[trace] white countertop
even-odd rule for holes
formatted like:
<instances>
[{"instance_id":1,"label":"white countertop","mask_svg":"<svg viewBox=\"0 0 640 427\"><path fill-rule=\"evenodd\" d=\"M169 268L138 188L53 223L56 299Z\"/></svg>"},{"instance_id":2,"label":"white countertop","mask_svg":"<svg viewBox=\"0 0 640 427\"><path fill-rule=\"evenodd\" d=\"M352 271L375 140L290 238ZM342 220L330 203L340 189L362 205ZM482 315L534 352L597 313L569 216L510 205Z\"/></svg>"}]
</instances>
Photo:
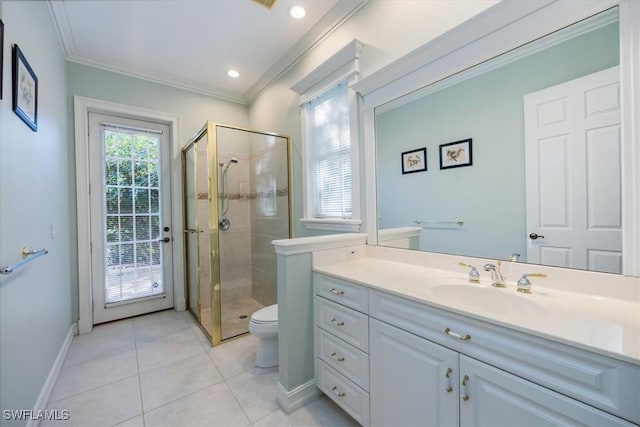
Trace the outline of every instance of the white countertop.
<instances>
[{"instance_id":1,"label":"white countertop","mask_svg":"<svg viewBox=\"0 0 640 427\"><path fill-rule=\"evenodd\" d=\"M413 265L376 258L366 257L314 267L314 271L407 298L415 301L573 346L635 364L640 364L640 304L602 297L542 287L543 282L532 278L533 294L519 294L513 284L504 289L494 288L486 281L476 284L467 283L465 274Z\"/></svg>"}]
</instances>

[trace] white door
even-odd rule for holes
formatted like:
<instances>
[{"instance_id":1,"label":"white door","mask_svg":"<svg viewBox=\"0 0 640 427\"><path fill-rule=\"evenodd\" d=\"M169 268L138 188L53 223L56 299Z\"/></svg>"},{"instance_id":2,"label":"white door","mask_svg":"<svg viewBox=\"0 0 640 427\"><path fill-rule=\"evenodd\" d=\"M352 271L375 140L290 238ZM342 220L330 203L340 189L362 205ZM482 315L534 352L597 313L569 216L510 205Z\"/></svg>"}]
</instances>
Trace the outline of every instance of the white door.
<instances>
[{"instance_id":1,"label":"white door","mask_svg":"<svg viewBox=\"0 0 640 427\"><path fill-rule=\"evenodd\" d=\"M388 426L458 426L458 353L437 344L371 318L370 323L370 397L371 425Z\"/></svg>"},{"instance_id":2,"label":"white door","mask_svg":"<svg viewBox=\"0 0 640 427\"><path fill-rule=\"evenodd\" d=\"M169 129L167 125L113 116L90 113L89 118L91 258L93 296L93 324L100 323L173 307L172 258L172 239L169 160L170 152Z\"/></svg>"},{"instance_id":3,"label":"white door","mask_svg":"<svg viewBox=\"0 0 640 427\"><path fill-rule=\"evenodd\" d=\"M618 66L609 69L526 95L524 101L525 127L527 262L605 272L622 273L621 151L619 75Z\"/></svg>"}]
</instances>

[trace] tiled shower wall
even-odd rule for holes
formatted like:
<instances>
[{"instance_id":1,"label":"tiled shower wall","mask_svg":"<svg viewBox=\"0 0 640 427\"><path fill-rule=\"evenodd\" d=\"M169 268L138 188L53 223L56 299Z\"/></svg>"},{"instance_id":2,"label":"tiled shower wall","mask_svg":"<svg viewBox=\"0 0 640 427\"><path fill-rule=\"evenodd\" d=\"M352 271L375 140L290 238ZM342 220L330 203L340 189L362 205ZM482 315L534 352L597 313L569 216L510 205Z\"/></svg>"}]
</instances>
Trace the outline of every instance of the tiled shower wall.
<instances>
[{"instance_id":1,"label":"tiled shower wall","mask_svg":"<svg viewBox=\"0 0 640 427\"><path fill-rule=\"evenodd\" d=\"M263 135L250 135L248 140L241 140L237 133L219 139L218 163L226 164L233 156L239 162L230 166L227 175L228 182L227 191L223 195L221 167L218 165L220 213L222 209L222 203L229 203L229 209L226 217L232 222L229 230L220 232L221 282L222 287L221 298L223 304L245 298L251 297L264 305L276 304L277 300L276 269L276 256L271 240L289 238L288 171L288 160L286 139Z\"/></svg>"},{"instance_id":2,"label":"tiled shower wall","mask_svg":"<svg viewBox=\"0 0 640 427\"><path fill-rule=\"evenodd\" d=\"M269 146L252 150L250 162L251 222L251 250L252 264L251 268L252 286L252 296L265 306L277 303L276 262L276 255L271 240L289 238L288 170L288 160L286 139L278 138L273 138Z\"/></svg>"},{"instance_id":3,"label":"tiled shower wall","mask_svg":"<svg viewBox=\"0 0 640 427\"><path fill-rule=\"evenodd\" d=\"M222 304L243 298L252 297L252 286L251 267L252 263L250 205L249 193L250 169L250 157L246 154L225 152L218 155L219 162L226 164L232 157L237 159L238 163L230 165L227 174L227 191L223 195L221 168L218 164L219 180L219 195L220 213L222 213L222 202L230 204L226 217L230 220L231 226L228 230L220 232L220 250L221 300Z\"/></svg>"}]
</instances>

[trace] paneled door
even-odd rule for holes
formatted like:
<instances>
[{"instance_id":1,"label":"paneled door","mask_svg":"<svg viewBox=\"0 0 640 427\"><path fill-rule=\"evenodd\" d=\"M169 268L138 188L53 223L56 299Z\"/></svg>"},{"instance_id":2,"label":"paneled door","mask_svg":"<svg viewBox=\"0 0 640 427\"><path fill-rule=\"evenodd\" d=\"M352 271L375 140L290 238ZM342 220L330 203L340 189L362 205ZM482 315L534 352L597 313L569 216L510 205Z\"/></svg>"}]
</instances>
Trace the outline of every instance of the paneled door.
<instances>
[{"instance_id":1,"label":"paneled door","mask_svg":"<svg viewBox=\"0 0 640 427\"><path fill-rule=\"evenodd\" d=\"M458 353L454 351L370 317L370 394L371 426L458 426Z\"/></svg>"},{"instance_id":2,"label":"paneled door","mask_svg":"<svg viewBox=\"0 0 640 427\"><path fill-rule=\"evenodd\" d=\"M93 319L95 324L173 307L171 202L169 160L170 152L169 129L167 125L101 114L89 113L89 127L91 230L91 261L93 296Z\"/></svg>"},{"instance_id":3,"label":"paneled door","mask_svg":"<svg viewBox=\"0 0 640 427\"><path fill-rule=\"evenodd\" d=\"M618 66L526 95L524 99L525 126L527 262L615 273L622 272L621 147L619 76Z\"/></svg>"}]
</instances>

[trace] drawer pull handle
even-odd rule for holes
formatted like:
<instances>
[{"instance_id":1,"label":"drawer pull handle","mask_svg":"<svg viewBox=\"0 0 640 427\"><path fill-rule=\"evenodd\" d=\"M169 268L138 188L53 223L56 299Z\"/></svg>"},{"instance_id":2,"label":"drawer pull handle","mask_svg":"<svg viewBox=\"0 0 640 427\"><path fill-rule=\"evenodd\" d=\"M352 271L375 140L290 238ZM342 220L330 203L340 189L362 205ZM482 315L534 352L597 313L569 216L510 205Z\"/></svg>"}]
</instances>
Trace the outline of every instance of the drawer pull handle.
<instances>
[{"instance_id":1,"label":"drawer pull handle","mask_svg":"<svg viewBox=\"0 0 640 427\"><path fill-rule=\"evenodd\" d=\"M329 291L332 293L336 295L343 295L344 293L344 291L337 289L333 288Z\"/></svg>"},{"instance_id":2,"label":"drawer pull handle","mask_svg":"<svg viewBox=\"0 0 640 427\"><path fill-rule=\"evenodd\" d=\"M334 318L332 318L330 322L335 325L338 326L344 326L344 322L342 321L338 321Z\"/></svg>"},{"instance_id":3,"label":"drawer pull handle","mask_svg":"<svg viewBox=\"0 0 640 427\"><path fill-rule=\"evenodd\" d=\"M464 388L464 393L462 396L462 400L464 401L468 401L469 399L469 397L466 388L467 388L467 384L470 379L468 375L465 375L463 378L462 385Z\"/></svg>"},{"instance_id":4,"label":"drawer pull handle","mask_svg":"<svg viewBox=\"0 0 640 427\"><path fill-rule=\"evenodd\" d=\"M331 357L335 360L339 362L343 362L345 359L345 358L341 356L337 356L337 353L335 352L334 351L331 355Z\"/></svg>"},{"instance_id":5,"label":"drawer pull handle","mask_svg":"<svg viewBox=\"0 0 640 427\"><path fill-rule=\"evenodd\" d=\"M470 340L471 338L472 337L468 334L464 335L461 335L452 331L450 328L446 328L444 331L446 334L459 339L460 340Z\"/></svg>"},{"instance_id":6,"label":"drawer pull handle","mask_svg":"<svg viewBox=\"0 0 640 427\"><path fill-rule=\"evenodd\" d=\"M447 379L447 384L448 384L445 390L448 393L452 392L453 389L451 385L451 374L453 373L453 369L452 368L448 368L445 374L445 376Z\"/></svg>"},{"instance_id":7,"label":"drawer pull handle","mask_svg":"<svg viewBox=\"0 0 640 427\"><path fill-rule=\"evenodd\" d=\"M342 398L346 396L346 393L344 392L337 392L337 386L333 386L331 390L337 397Z\"/></svg>"}]
</instances>

